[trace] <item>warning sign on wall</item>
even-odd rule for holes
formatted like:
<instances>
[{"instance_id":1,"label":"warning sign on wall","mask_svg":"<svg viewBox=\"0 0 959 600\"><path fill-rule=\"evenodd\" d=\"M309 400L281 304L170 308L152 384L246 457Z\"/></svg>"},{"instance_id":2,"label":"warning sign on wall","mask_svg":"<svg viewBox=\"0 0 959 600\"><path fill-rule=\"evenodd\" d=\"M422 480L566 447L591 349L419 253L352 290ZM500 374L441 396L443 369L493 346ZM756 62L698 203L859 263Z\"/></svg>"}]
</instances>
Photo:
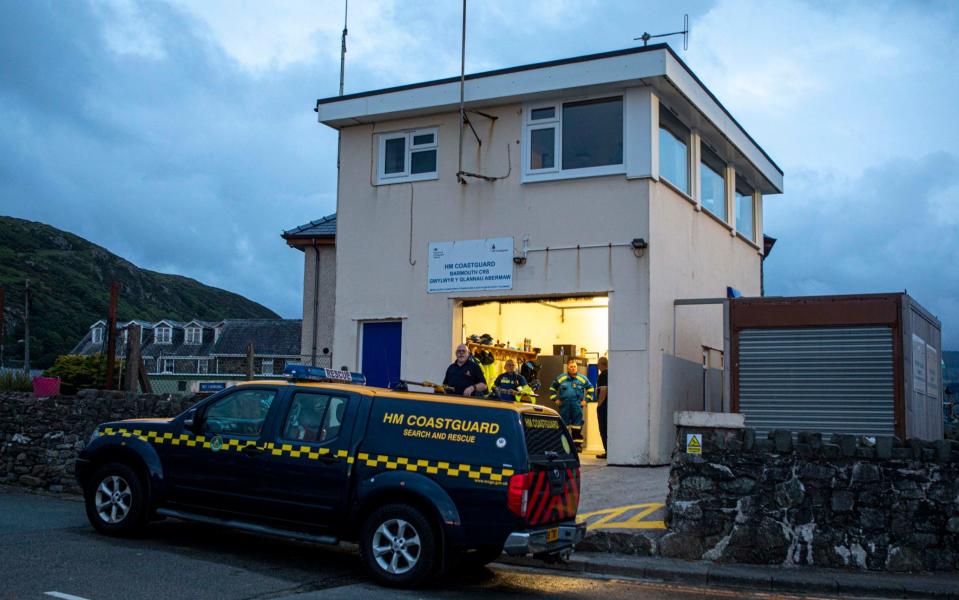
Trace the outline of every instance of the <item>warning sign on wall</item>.
<instances>
[{"instance_id":1,"label":"warning sign on wall","mask_svg":"<svg viewBox=\"0 0 959 600\"><path fill-rule=\"evenodd\" d=\"M687 434L686 451L689 454L702 454L702 434Z\"/></svg>"}]
</instances>

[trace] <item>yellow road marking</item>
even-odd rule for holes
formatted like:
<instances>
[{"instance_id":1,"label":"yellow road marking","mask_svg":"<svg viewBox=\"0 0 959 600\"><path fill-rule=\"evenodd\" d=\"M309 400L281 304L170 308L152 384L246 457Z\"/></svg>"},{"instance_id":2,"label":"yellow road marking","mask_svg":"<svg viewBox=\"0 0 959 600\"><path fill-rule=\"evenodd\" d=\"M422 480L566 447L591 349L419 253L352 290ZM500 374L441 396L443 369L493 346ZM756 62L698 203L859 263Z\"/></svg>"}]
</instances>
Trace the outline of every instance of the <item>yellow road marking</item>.
<instances>
[{"instance_id":1,"label":"yellow road marking","mask_svg":"<svg viewBox=\"0 0 959 600\"><path fill-rule=\"evenodd\" d=\"M648 516L664 507L664 503L646 503L602 509L578 515L577 520L581 522L587 521L587 530L604 529L665 529L665 523L661 520L644 520ZM593 522L588 520L597 517ZM627 518L622 518L634 512Z\"/></svg>"}]
</instances>

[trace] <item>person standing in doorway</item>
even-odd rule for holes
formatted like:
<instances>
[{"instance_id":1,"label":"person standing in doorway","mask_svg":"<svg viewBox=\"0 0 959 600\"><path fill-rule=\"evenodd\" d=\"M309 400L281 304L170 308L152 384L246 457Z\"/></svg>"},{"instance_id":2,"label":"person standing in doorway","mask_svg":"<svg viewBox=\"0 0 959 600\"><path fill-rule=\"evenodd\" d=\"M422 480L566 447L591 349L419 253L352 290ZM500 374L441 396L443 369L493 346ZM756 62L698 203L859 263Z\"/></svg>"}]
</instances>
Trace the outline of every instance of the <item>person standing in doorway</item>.
<instances>
[{"instance_id":1,"label":"person standing in doorway","mask_svg":"<svg viewBox=\"0 0 959 600\"><path fill-rule=\"evenodd\" d=\"M605 356L599 358L598 363L599 374L597 380L597 417L599 430L603 445L603 452L597 455L597 458L607 458L608 446L607 436L608 418L608 360Z\"/></svg>"},{"instance_id":2,"label":"person standing in doorway","mask_svg":"<svg viewBox=\"0 0 959 600\"><path fill-rule=\"evenodd\" d=\"M499 375L495 380L494 384L498 399L505 401L517 401L517 396L513 392L522 387L528 385L526 379L515 371L515 364L512 359L508 359L504 365L504 372Z\"/></svg>"},{"instance_id":3,"label":"person standing in doorway","mask_svg":"<svg viewBox=\"0 0 959 600\"><path fill-rule=\"evenodd\" d=\"M560 414L567 426L574 428L581 429L584 422L583 416L587 401L591 400L594 389L589 380L584 376L578 373L578 366L575 360L570 359L567 363L566 372L559 375L555 378L550 387L550 398L558 405Z\"/></svg>"},{"instance_id":4,"label":"person standing in doorway","mask_svg":"<svg viewBox=\"0 0 959 600\"><path fill-rule=\"evenodd\" d=\"M442 385L451 387L456 395L471 396L481 394L487 390L486 379L478 363L470 359L469 350L465 344L459 344L455 351L455 361L448 367Z\"/></svg>"}]
</instances>

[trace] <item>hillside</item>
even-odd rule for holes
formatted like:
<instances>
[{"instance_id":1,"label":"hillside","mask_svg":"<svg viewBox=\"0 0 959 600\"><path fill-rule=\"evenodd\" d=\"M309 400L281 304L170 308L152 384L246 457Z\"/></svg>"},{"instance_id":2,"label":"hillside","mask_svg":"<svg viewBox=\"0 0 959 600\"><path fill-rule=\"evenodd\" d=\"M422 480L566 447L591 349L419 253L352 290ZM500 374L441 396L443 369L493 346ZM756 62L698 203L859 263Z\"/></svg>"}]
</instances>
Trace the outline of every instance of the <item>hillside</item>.
<instances>
[{"instance_id":1,"label":"hillside","mask_svg":"<svg viewBox=\"0 0 959 600\"><path fill-rule=\"evenodd\" d=\"M107 317L110 282L117 281L121 284L118 319L122 321L136 318L150 321L168 318L185 321L195 318L214 321L226 318L280 318L266 307L234 293L204 285L192 279L143 269L82 238L41 223L0 216L0 284L6 291L4 314L7 332L4 341L4 365L22 364L22 345L16 341L23 338L23 301L24 281L29 278L31 289L31 367L42 368L49 367L57 356L70 351L94 322Z\"/></svg>"}]
</instances>

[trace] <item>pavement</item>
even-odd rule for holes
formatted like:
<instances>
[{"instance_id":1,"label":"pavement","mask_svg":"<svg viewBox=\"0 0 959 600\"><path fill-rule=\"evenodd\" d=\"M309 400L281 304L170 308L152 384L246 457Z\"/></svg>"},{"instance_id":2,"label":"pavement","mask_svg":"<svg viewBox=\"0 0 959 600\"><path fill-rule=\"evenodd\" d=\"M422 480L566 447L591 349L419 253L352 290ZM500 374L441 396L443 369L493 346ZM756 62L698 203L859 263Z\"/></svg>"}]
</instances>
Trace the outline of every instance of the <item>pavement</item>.
<instances>
[{"instance_id":1,"label":"pavement","mask_svg":"<svg viewBox=\"0 0 959 600\"><path fill-rule=\"evenodd\" d=\"M604 577L619 577L650 581L673 582L691 586L704 586L715 588L748 590L754 592L782 593L817 594L863 598L916 598L959 599L959 573L912 574L906 575L871 572L857 572L811 567L787 567L767 565L724 565L699 561L694 562L656 557L646 557L604 553L575 552L567 563L546 565L528 558L503 558L501 562L518 566L532 566L570 573L598 574Z\"/></svg>"},{"instance_id":2,"label":"pavement","mask_svg":"<svg viewBox=\"0 0 959 600\"><path fill-rule=\"evenodd\" d=\"M663 520L665 513L665 503L668 492L669 467L627 467L607 466L606 461L588 453L580 454L582 479L580 504L578 514L578 519L586 521L590 532L599 531L632 533L655 537L665 532Z\"/></svg>"}]
</instances>

